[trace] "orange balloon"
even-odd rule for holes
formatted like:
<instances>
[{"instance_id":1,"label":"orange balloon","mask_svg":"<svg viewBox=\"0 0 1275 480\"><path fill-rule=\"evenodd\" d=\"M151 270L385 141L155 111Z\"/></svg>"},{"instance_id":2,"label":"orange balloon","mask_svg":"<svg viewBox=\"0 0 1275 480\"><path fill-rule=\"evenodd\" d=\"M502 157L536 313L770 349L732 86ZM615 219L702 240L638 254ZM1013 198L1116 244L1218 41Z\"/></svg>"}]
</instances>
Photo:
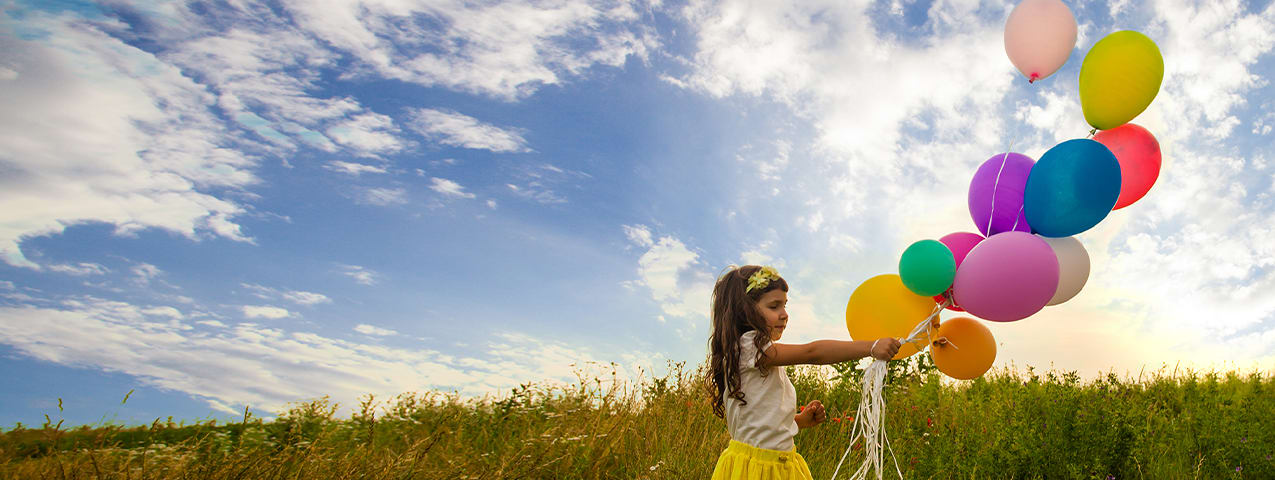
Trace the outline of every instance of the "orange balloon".
<instances>
[{"instance_id":1,"label":"orange balloon","mask_svg":"<svg viewBox=\"0 0 1275 480\"><path fill-rule=\"evenodd\" d=\"M945 374L956 379L965 380L973 379L981 376L991 368L996 356L996 344L990 330L977 320L967 317L957 317L942 322L933 336L934 340L930 347L930 352L936 367Z\"/></svg>"},{"instance_id":2,"label":"orange balloon","mask_svg":"<svg viewBox=\"0 0 1275 480\"><path fill-rule=\"evenodd\" d=\"M915 294L904 285L898 274L883 274L866 280L855 289L848 302L846 313L847 328L851 339L872 341L887 337L902 339L906 338L916 326L930 315L936 305L932 298ZM904 343L893 359L897 360L913 355L920 349L914 344Z\"/></svg>"}]
</instances>

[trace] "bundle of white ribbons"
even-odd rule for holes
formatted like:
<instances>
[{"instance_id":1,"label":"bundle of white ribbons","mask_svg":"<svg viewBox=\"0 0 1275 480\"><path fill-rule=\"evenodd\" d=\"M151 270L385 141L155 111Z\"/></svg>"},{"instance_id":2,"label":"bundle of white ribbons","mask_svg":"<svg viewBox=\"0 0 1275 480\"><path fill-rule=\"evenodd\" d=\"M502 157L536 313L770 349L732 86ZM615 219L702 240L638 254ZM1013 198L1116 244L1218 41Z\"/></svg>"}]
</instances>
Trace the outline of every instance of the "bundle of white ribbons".
<instances>
[{"instance_id":1,"label":"bundle of white ribbons","mask_svg":"<svg viewBox=\"0 0 1275 480\"><path fill-rule=\"evenodd\" d=\"M875 471L876 480L882 480L884 472L883 468L884 450L889 450L897 473L901 480L903 477L885 431L883 423L885 403L883 397L883 387L888 368L888 361L875 359L864 371L860 403L856 413L850 443L833 473L832 480L836 479L843 462L857 440L863 438L866 457L861 465L850 478L854 480L864 480L868 478L869 473ZM952 300L948 299L936 306L933 312L921 322L916 325L906 339L901 340L905 344L914 344L924 341L928 343L918 346L923 350L931 339L932 323L944 307L950 306Z\"/></svg>"}]
</instances>

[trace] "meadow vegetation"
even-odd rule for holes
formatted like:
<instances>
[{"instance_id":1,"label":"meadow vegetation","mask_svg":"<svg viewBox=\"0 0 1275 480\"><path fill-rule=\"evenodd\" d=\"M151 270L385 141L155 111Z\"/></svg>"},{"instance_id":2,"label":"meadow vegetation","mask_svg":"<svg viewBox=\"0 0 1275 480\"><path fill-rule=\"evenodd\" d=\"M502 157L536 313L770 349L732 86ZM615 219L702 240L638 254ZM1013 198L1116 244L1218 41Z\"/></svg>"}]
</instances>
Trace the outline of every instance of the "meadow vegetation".
<instances>
[{"instance_id":1,"label":"meadow vegetation","mask_svg":"<svg viewBox=\"0 0 1275 480\"><path fill-rule=\"evenodd\" d=\"M273 420L265 421L246 411L241 422L175 424L171 418L142 426L98 425L69 428L50 418L41 428L16 427L0 434L0 478L9 479L292 479L595 479L706 479L729 438L723 421L713 416L701 385L703 370L672 364L667 375L632 384L617 380L614 370L581 370L575 384L527 383L499 396L471 400L443 392L405 393L389 400L365 396L349 418L338 418L338 406L324 398L297 403ZM1275 478L1275 386L1271 372L1207 372L1160 370L1130 378L1113 375L1085 382L1074 372L997 369L974 381L948 382L920 354L910 361L893 362L886 391L887 431L900 470L908 479L1059 478L1100 479ZM849 437L862 371L850 363L830 367L789 369L801 403L820 398L831 418L822 426L802 431L796 438L797 450L808 460L816 479L828 479L848 446L852 448L838 478L846 478L864 456Z\"/></svg>"}]
</instances>

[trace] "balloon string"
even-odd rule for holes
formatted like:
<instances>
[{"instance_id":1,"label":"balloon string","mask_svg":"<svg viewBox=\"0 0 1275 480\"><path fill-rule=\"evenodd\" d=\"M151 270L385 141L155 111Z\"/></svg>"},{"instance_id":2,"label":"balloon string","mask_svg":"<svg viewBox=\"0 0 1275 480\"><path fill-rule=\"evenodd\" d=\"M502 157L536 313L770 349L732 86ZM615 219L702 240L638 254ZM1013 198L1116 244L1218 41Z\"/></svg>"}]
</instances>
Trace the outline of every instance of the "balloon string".
<instances>
[{"instance_id":1,"label":"balloon string","mask_svg":"<svg viewBox=\"0 0 1275 480\"><path fill-rule=\"evenodd\" d=\"M875 359L865 370L861 391L861 401L856 411L855 420L850 437L851 441L837 465L831 478L835 480L844 461L859 438L863 438L866 457L860 467L849 477L854 480L863 480L868 478L868 474L875 470L877 480L883 479L883 454L888 450L900 479L904 478L883 426L885 402L883 396L884 379L888 371L888 361ZM931 323L943 309L953 304L953 300L945 294L943 303L937 303L932 313L915 326L902 343L913 344L924 339L931 340Z\"/></svg>"},{"instance_id":2,"label":"balloon string","mask_svg":"<svg viewBox=\"0 0 1275 480\"><path fill-rule=\"evenodd\" d=\"M1011 231L1015 231L1020 219L1023 215L1025 206L1025 203L1022 207L1021 205L1018 213L1015 217L1014 223L1010 230Z\"/></svg>"},{"instance_id":3,"label":"balloon string","mask_svg":"<svg viewBox=\"0 0 1275 480\"><path fill-rule=\"evenodd\" d=\"M942 345L949 345L959 351L959 347L953 342L945 336L944 336L934 340Z\"/></svg>"},{"instance_id":4,"label":"balloon string","mask_svg":"<svg viewBox=\"0 0 1275 480\"><path fill-rule=\"evenodd\" d=\"M1002 159L1002 163L999 168L994 182L991 200L991 206L989 210L989 217L986 228L984 232L984 236L990 236L990 232L994 215L994 211L996 206L995 201L999 185L999 181L1008 157L1009 153L1008 151Z\"/></svg>"},{"instance_id":5,"label":"balloon string","mask_svg":"<svg viewBox=\"0 0 1275 480\"><path fill-rule=\"evenodd\" d=\"M989 210L989 217L986 228L986 231L983 232L985 237L991 236L992 221L994 217L994 212L996 205L995 200L999 185L999 181L1005 165L1007 161L1008 155L1012 152L1014 141L1011 139L1008 149L1002 159L1002 163L999 168L993 187L991 202L991 207Z\"/></svg>"}]
</instances>

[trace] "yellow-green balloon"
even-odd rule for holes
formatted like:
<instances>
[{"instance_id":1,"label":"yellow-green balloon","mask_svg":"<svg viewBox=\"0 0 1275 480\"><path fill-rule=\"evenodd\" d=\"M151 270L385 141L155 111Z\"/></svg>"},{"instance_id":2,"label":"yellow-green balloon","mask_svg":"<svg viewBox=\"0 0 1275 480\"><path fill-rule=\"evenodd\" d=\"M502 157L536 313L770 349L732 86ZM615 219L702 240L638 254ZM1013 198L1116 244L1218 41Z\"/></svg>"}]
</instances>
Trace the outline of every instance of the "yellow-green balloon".
<instances>
[{"instance_id":1,"label":"yellow-green balloon","mask_svg":"<svg viewBox=\"0 0 1275 480\"><path fill-rule=\"evenodd\" d=\"M1083 113L1087 122L1098 130L1108 130L1127 123L1147 108L1158 93L1164 75L1164 63L1160 51L1153 41L1144 34L1134 31L1120 31L1108 35L1094 45L1084 59L1079 76L1079 89Z\"/></svg>"}]
</instances>

